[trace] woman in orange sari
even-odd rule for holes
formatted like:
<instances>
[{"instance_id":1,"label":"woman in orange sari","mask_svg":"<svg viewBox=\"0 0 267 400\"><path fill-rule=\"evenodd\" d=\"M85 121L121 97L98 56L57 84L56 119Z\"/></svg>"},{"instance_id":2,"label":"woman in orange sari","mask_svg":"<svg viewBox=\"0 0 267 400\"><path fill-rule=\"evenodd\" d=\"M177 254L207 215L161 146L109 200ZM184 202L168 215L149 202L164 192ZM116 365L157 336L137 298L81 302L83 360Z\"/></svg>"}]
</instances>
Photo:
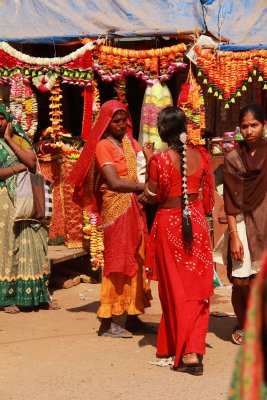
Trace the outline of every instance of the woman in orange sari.
<instances>
[{"instance_id":1,"label":"woman in orange sari","mask_svg":"<svg viewBox=\"0 0 267 400\"><path fill-rule=\"evenodd\" d=\"M132 336L132 332L141 331L155 334L154 329L141 321L137 316L144 312L144 308L150 306L151 295L146 277L144 265L144 243L146 232L145 216L137 196L144 190L144 184L137 182L136 171L136 155L140 148L138 144L132 137L130 117L126 108L123 104L113 99L103 104L100 110L98 118L94 126L81 156L77 163L71 176L73 182L77 185L82 186L88 173L94 158L99 176L95 194L97 206L101 214L104 231L104 265L99 308L97 314L101 319L101 323L98 335L103 336L128 338ZM121 315L127 312L127 318L125 328L113 323L111 315Z\"/></svg>"}]
</instances>

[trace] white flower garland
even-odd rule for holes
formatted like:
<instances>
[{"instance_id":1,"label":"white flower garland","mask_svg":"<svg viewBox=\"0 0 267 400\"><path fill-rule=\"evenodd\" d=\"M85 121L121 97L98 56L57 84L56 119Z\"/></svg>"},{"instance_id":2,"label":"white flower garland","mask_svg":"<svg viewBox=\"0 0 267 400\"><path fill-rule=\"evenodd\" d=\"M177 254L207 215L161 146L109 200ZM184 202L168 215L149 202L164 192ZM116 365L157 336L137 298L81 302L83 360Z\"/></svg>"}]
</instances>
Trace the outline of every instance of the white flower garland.
<instances>
[{"instance_id":1,"label":"white flower garland","mask_svg":"<svg viewBox=\"0 0 267 400\"><path fill-rule=\"evenodd\" d=\"M22 128L29 138L30 138L32 141L38 125L38 107L36 98L35 94L32 90L29 81L24 79L20 74L17 74L11 82L10 97L10 109L14 116L17 121L21 124Z\"/></svg>"},{"instance_id":2,"label":"white flower garland","mask_svg":"<svg viewBox=\"0 0 267 400\"><path fill-rule=\"evenodd\" d=\"M52 88L56 82L57 78L53 75L50 76L46 74L47 75L41 75L32 78L32 82L36 88L43 92L51 91Z\"/></svg>"},{"instance_id":3,"label":"white flower garland","mask_svg":"<svg viewBox=\"0 0 267 400\"><path fill-rule=\"evenodd\" d=\"M0 49L19 60L29 64L42 65L61 65L72 61L84 54L87 50L91 50L97 45L101 44L103 40L99 38L97 41L91 42L86 43L83 47L80 48L68 55L63 57L45 58L38 57L34 57L24 54L19 51L15 49L6 42L0 42Z\"/></svg>"}]
</instances>

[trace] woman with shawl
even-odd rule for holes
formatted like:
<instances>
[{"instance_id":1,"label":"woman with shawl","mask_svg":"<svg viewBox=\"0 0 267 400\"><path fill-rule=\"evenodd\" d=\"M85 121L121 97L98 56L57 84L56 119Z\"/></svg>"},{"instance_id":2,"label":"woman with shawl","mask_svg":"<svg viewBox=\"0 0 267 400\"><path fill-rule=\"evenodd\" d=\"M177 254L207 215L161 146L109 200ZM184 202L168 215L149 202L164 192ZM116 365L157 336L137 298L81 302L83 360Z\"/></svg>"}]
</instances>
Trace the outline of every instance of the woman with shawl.
<instances>
[{"instance_id":1,"label":"woman with shawl","mask_svg":"<svg viewBox=\"0 0 267 400\"><path fill-rule=\"evenodd\" d=\"M158 288L162 311L157 343L157 357L170 357L175 356L173 370L194 375L203 375L202 357L205 352L205 339L208 327L209 313L209 299L213 293L213 267L210 244L210 239L205 214L211 212L214 204L214 192L208 152L203 148L187 146L186 123L186 116L182 109L175 107L168 107L161 111L158 117L158 123L159 133L162 141L168 143L168 149L151 157L148 166L148 181L144 191L149 203L158 202L159 206L150 235L146 258L146 265L151 271L151 279L158 280ZM203 202L199 199L200 187L202 188ZM149 151L144 149L145 155L149 155Z\"/></svg>"},{"instance_id":2,"label":"woman with shawl","mask_svg":"<svg viewBox=\"0 0 267 400\"><path fill-rule=\"evenodd\" d=\"M96 173L95 201L102 218L104 233L104 265L99 308L97 314L101 319L101 323L98 335L103 336L128 338L132 336L131 332L140 331L154 333L153 329L141 321L137 316L144 312L144 308L149 306L150 292L146 278L144 264L144 243L146 232L146 226L144 214L142 207L138 202L138 196L143 190L144 184L137 182L136 171L136 155L140 148L139 144L133 139L132 134L130 117L126 108L123 104L115 100L110 100L102 105L98 117L82 153L73 170L70 179L78 188L86 185L86 178L93 162L96 162ZM128 313L125 329L113 323L112 315L123 315L126 311Z\"/></svg>"},{"instance_id":3,"label":"woman with shawl","mask_svg":"<svg viewBox=\"0 0 267 400\"><path fill-rule=\"evenodd\" d=\"M229 264L233 286L232 293L232 303L237 319L237 325L232 334L233 341L237 344L241 344L244 336L244 324L247 301L251 282L259 270L264 250L267 246L267 142L263 139L264 123L264 115L262 107L252 103L241 109L239 119L240 131L244 138L242 142L226 155L223 169L224 189L224 201L228 224L230 241L229 250Z\"/></svg>"},{"instance_id":4,"label":"woman with shawl","mask_svg":"<svg viewBox=\"0 0 267 400\"><path fill-rule=\"evenodd\" d=\"M47 228L40 223L29 221L13 221L14 207L13 203L15 182L17 174L28 169L35 169L36 159L35 154L31 148L31 143L19 124L14 118L8 107L4 104L0 104L0 206L1 207L0 218L0 305L4 307L5 312L14 314L19 312L21 307L29 307L38 306L42 303L48 303L51 308L58 308L55 302L53 302L48 291L48 279L50 271L50 264L47 255L47 241L48 237L47 232Z\"/></svg>"}]
</instances>

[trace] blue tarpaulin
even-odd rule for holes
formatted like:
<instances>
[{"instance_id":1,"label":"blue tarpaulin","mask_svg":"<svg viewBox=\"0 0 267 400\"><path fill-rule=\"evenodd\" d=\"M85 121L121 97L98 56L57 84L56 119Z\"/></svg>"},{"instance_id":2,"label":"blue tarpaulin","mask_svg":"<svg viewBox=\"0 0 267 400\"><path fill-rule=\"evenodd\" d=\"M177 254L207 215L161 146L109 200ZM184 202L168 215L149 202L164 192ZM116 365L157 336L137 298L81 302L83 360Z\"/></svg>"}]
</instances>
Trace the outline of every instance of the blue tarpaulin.
<instances>
[{"instance_id":1,"label":"blue tarpaulin","mask_svg":"<svg viewBox=\"0 0 267 400\"><path fill-rule=\"evenodd\" d=\"M205 32L205 25L203 17L201 1L191 0L184 1L176 0L71 0L1 0L0 5L1 26L0 31L0 40L26 42L66 42L76 38L105 36L107 31L112 30L114 36L130 37L164 35L170 35L186 31L194 31L196 28Z\"/></svg>"},{"instance_id":2,"label":"blue tarpaulin","mask_svg":"<svg viewBox=\"0 0 267 400\"><path fill-rule=\"evenodd\" d=\"M209 31L219 37L221 36L229 39L229 46L221 46L221 50L248 50L258 48L267 48L267 0L202 0L206 24Z\"/></svg>"}]
</instances>

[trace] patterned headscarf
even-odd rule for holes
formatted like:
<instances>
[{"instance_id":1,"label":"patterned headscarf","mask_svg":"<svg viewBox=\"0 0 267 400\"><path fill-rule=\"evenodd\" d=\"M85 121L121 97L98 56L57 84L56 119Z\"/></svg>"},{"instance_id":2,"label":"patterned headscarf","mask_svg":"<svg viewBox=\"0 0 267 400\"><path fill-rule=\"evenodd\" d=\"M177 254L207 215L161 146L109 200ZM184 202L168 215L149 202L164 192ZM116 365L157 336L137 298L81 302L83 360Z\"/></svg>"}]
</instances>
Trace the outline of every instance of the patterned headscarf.
<instances>
[{"instance_id":1,"label":"patterned headscarf","mask_svg":"<svg viewBox=\"0 0 267 400\"><path fill-rule=\"evenodd\" d=\"M128 114L127 127L127 133L131 135L132 133L132 127L130 115L125 105L117 100L109 100L102 105L99 112L98 117L94 126L89 136L85 146L69 177L69 181L73 184L77 186L83 186L91 165L93 161L97 144L108 127L114 115L118 111L124 111Z\"/></svg>"},{"instance_id":2,"label":"patterned headscarf","mask_svg":"<svg viewBox=\"0 0 267 400\"><path fill-rule=\"evenodd\" d=\"M13 133L19 136L23 139L27 141L28 144L32 145L30 140L22 128L19 122L16 120L9 107L3 103L0 103L0 114L3 114L8 122L11 122L12 127L14 132Z\"/></svg>"}]
</instances>

